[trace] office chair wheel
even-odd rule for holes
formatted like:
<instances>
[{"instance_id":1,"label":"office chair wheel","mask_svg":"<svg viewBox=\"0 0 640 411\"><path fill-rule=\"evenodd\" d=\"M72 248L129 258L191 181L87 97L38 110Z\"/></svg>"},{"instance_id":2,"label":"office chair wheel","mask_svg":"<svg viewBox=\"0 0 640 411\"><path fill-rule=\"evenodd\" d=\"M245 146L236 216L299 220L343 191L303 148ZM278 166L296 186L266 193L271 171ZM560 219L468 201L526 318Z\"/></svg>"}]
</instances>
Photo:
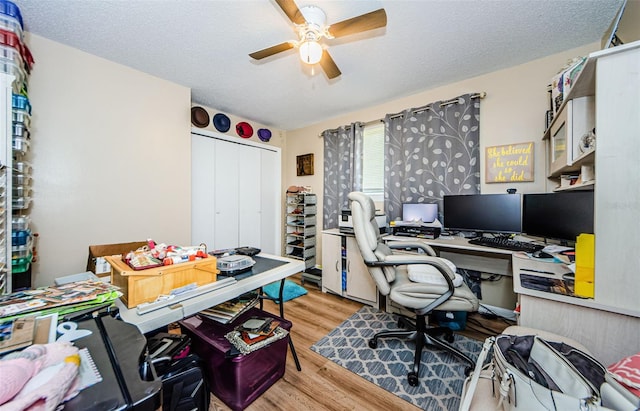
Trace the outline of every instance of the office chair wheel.
<instances>
[{"instance_id":1,"label":"office chair wheel","mask_svg":"<svg viewBox=\"0 0 640 411\"><path fill-rule=\"evenodd\" d=\"M373 349L376 349L377 347L377 340L376 340L372 338L368 342L369 347Z\"/></svg>"},{"instance_id":2,"label":"office chair wheel","mask_svg":"<svg viewBox=\"0 0 640 411\"><path fill-rule=\"evenodd\" d=\"M448 343L453 343L454 341L454 335L451 333L445 333L444 338Z\"/></svg>"},{"instance_id":3,"label":"office chair wheel","mask_svg":"<svg viewBox=\"0 0 640 411\"><path fill-rule=\"evenodd\" d=\"M418 386L419 383L418 376L417 374L413 372L409 372L407 378L408 378L408 382L410 386Z\"/></svg>"},{"instance_id":4,"label":"office chair wheel","mask_svg":"<svg viewBox=\"0 0 640 411\"><path fill-rule=\"evenodd\" d=\"M474 368L470 366L466 366L464 372L465 377L469 377L474 369Z\"/></svg>"}]
</instances>

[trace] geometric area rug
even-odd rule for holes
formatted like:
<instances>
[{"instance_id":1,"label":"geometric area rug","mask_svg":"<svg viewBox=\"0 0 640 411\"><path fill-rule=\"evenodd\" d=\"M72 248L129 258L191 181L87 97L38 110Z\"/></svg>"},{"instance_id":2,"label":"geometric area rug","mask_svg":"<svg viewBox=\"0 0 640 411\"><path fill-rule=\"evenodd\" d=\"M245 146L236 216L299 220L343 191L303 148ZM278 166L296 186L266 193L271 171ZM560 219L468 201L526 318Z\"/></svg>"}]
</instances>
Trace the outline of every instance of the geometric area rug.
<instances>
[{"instance_id":1,"label":"geometric area rug","mask_svg":"<svg viewBox=\"0 0 640 411\"><path fill-rule=\"evenodd\" d=\"M377 349L368 348L368 340L378 331L397 328L397 316L364 305L360 310L312 346L311 350L424 410L443 411L458 411L465 376L464 374L465 364L452 355L430 346L423 348L418 387L408 385L407 374L413 365L414 343L394 338L379 339ZM453 345L475 361L482 348L483 342L455 334Z\"/></svg>"}]
</instances>

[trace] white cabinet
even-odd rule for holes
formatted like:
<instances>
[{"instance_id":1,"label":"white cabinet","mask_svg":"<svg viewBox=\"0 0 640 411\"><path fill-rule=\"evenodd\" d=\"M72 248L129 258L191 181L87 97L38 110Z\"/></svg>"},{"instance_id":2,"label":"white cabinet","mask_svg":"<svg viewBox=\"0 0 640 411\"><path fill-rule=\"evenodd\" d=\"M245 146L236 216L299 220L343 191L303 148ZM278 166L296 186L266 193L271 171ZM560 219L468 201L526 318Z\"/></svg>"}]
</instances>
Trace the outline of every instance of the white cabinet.
<instances>
[{"instance_id":1,"label":"white cabinet","mask_svg":"<svg viewBox=\"0 0 640 411\"><path fill-rule=\"evenodd\" d=\"M640 40L626 45L619 46L596 55L597 62L596 81L596 130L597 138L596 149L595 230L596 247L595 262L595 298L597 302L616 307L633 309L636 316L640 317L640 305L637 300L640 295L640 282L638 278L638 239L640 208L640 174L637 169L640 153Z\"/></svg>"},{"instance_id":2,"label":"white cabinet","mask_svg":"<svg viewBox=\"0 0 640 411\"><path fill-rule=\"evenodd\" d=\"M279 193L281 175L280 148L245 142L204 130L192 131L192 244L205 243L209 250L247 246L257 247L270 254L280 254L281 242Z\"/></svg>"},{"instance_id":3,"label":"white cabinet","mask_svg":"<svg viewBox=\"0 0 640 411\"><path fill-rule=\"evenodd\" d=\"M322 240L322 255L323 259L322 280L322 286L323 292L330 292L378 308L378 293L376 285L365 264L354 236L340 233L337 229L323 231Z\"/></svg>"}]
</instances>

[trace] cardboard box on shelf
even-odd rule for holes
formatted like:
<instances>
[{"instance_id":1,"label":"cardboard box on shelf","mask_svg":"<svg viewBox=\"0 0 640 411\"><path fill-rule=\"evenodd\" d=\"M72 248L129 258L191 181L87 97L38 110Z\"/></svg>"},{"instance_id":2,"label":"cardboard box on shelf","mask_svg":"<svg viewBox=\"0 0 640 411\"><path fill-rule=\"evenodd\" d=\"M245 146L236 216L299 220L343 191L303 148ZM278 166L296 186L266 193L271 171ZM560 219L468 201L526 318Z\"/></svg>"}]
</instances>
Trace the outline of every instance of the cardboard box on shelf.
<instances>
[{"instance_id":1,"label":"cardboard box on shelf","mask_svg":"<svg viewBox=\"0 0 640 411\"><path fill-rule=\"evenodd\" d=\"M109 265L103 257L108 256L125 254L148 244L146 241L137 241L139 242L120 243L114 244L92 245L89 246L89 252L86 270L94 273L99 277L106 277L111 275L111 269Z\"/></svg>"}]
</instances>

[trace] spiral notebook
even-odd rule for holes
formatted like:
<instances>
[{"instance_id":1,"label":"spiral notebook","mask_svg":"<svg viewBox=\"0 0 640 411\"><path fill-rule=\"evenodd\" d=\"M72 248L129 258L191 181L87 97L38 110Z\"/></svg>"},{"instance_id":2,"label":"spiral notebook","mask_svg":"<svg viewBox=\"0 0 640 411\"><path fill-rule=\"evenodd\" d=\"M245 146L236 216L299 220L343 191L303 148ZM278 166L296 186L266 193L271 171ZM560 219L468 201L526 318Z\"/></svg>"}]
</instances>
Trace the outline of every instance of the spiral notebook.
<instances>
[{"instance_id":1,"label":"spiral notebook","mask_svg":"<svg viewBox=\"0 0 640 411\"><path fill-rule=\"evenodd\" d=\"M87 348L83 348L79 350L80 360L81 358L78 376L79 380L79 390L82 390L88 387L98 383L102 381L103 379L88 349Z\"/></svg>"}]
</instances>

